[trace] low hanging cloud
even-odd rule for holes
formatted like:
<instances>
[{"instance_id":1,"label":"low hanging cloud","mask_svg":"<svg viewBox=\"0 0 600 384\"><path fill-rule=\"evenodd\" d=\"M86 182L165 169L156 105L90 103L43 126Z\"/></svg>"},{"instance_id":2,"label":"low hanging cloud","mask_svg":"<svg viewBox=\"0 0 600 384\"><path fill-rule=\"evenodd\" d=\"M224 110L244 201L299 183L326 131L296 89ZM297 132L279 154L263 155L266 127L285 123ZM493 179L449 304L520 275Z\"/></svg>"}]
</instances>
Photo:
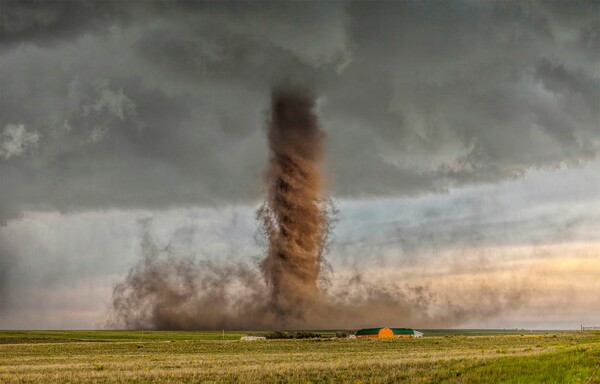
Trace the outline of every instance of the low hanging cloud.
<instances>
[{"instance_id":1,"label":"low hanging cloud","mask_svg":"<svg viewBox=\"0 0 600 384\"><path fill-rule=\"evenodd\" d=\"M35 148L38 144L39 140L39 136L37 132L28 132L23 124L8 124L0 134L0 158L7 160L11 158L21 156L29 150Z\"/></svg>"}]
</instances>

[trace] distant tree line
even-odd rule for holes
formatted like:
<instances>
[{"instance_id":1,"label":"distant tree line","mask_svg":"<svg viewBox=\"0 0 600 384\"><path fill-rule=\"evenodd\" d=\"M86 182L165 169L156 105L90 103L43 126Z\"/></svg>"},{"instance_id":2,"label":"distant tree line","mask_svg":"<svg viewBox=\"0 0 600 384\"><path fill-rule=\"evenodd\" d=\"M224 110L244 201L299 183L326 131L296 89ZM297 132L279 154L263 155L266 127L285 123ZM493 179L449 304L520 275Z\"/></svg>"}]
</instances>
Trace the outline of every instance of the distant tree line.
<instances>
[{"instance_id":1,"label":"distant tree line","mask_svg":"<svg viewBox=\"0 0 600 384\"><path fill-rule=\"evenodd\" d=\"M299 339L322 338L326 337L321 334L307 331L273 331L260 335L270 339ZM346 338L354 333L353 331L345 330L340 330L335 332L334 337L339 338Z\"/></svg>"},{"instance_id":2,"label":"distant tree line","mask_svg":"<svg viewBox=\"0 0 600 384\"><path fill-rule=\"evenodd\" d=\"M306 331L272 331L263 335L268 339L301 339L316 338L320 338L324 337L320 334Z\"/></svg>"}]
</instances>

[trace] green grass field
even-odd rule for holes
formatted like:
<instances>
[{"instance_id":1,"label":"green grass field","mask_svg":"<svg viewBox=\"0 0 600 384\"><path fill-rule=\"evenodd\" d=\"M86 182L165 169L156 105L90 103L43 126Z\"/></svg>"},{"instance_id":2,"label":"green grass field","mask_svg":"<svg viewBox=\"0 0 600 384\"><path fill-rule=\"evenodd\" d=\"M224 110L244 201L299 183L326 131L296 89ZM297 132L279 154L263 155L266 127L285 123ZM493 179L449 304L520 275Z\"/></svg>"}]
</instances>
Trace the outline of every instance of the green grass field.
<instances>
[{"instance_id":1,"label":"green grass field","mask_svg":"<svg viewBox=\"0 0 600 384\"><path fill-rule=\"evenodd\" d=\"M240 341L239 337L248 332L225 332L225 341L221 332L61 331L0 331L0 383L39 383L62 382L77 383L100 382L104 383L127 382L158 383L200 382L229 383L299 382L304 383L340 382L375 383L386 382L445 383L600 383L600 332L582 332L534 333L467 331L425 331L424 338L403 340L367 340L331 339Z\"/></svg>"}]
</instances>

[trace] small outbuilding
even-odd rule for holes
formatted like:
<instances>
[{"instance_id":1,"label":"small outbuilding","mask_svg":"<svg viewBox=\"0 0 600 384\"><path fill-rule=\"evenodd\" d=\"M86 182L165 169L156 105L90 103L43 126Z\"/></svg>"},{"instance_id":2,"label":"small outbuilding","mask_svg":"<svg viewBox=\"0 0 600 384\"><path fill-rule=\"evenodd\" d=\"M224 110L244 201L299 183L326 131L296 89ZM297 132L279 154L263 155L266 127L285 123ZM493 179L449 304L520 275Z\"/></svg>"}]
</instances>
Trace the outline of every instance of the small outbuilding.
<instances>
[{"instance_id":1,"label":"small outbuilding","mask_svg":"<svg viewBox=\"0 0 600 384\"><path fill-rule=\"evenodd\" d=\"M240 339L240 340L245 341L253 341L262 340L266 340L266 337L262 336L253 336L249 335L247 336L242 336Z\"/></svg>"},{"instance_id":2,"label":"small outbuilding","mask_svg":"<svg viewBox=\"0 0 600 384\"><path fill-rule=\"evenodd\" d=\"M381 328L373 328L361 329L356 332L356 338L400 338L421 337L424 333L408 328L391 328L383 327Z\"/></svg>"}]
</instances>

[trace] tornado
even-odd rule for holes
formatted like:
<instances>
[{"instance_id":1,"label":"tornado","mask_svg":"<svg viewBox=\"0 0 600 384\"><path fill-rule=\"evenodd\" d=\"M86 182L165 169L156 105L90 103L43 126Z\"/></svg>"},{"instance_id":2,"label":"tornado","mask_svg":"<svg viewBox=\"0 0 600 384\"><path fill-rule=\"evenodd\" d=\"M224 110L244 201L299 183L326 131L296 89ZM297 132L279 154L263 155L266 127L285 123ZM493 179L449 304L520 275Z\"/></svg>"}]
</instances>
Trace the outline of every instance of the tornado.
<instances>
[{"instance_id":1,"label":"tornado","mask_svg":"<svg viewBox=\"0 0 600 384\"><path fill-rule=\"evenodd\" d=\"M517 282L498 290L489 287L503 287L501 281L494 283L467 278L460 285L480 287L472 300L455 300L456 292L449 291L446 286L433 283L413 284L384 282L376 274L370 279L358 270L348 278L325 279L334 275L324 258L336 208L325 192L327 182L321 170L324 153L324 135L319 126L313 97L309 92L288 87L272 90L270 111L266 126L269 154L265 177L265 201L256 212L259 225L268 240L264 258L257 265L249 260L235 262L219 261L216 254L205 260L196 260L191 251L189 255L175 253L171 247L157 243L152 234L150 218L140 221L141 237L141 257L125 277L114 285L111 309L106 325L113 328L168 330L223 330L322 329L359 328L369 324L419 324L425 328L435 328L491 318L506 310L524 305L529 297L523 287L526 282ZM175 243L188 241L174 237L171 241Z\"/></svg>"},{"instance_id":2,"label":"tornado","mask_svg":"<svg viewBox=\"0 0 600 384\"><path fill-rule=\"evenodd\" d=\"M265 177L266 187L266 200L257 212L268 240L268 251L260 266L269 290L269 307L282 319L303 319L319 301L319 276L322 268L324 248L330 226L326 199L323 195L323 176L321 168L324 135L318 124L314 99L308 91L286 87L272 90L270 115L267 125L267 134L270 151Z\"/></svg>"}]
</instances>

